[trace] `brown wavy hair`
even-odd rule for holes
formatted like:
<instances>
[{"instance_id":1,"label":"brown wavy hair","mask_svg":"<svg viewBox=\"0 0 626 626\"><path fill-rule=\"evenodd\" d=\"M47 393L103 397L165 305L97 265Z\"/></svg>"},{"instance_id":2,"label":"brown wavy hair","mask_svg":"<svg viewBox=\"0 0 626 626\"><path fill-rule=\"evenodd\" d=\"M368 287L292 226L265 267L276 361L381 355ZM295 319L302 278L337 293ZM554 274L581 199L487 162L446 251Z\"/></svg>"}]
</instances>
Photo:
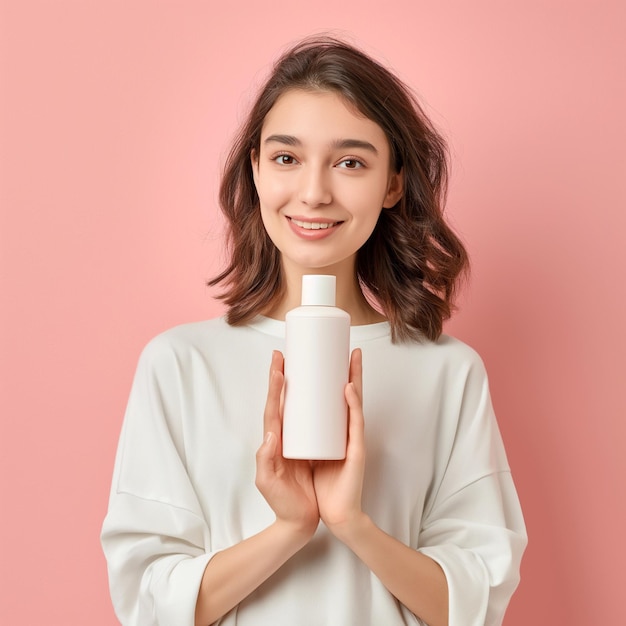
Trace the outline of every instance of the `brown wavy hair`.
<instances>
[{"instance_id":1,"label":"brown wavy hair","mask_svg":"<svg viewBox=\"0 0 626 626\"><path fill-rule=\"evenodd\" d=\"M460 280L468 269L468 257L464 246L445 221L443 216L448 176L447 147L408 87L381 64L351 45L331 37L317 37L303 40L280 57L253 105L247 119L238 132L226 162L219 194L220 207L228 221L227 241L230 257L227 267L207 284L214 286L221 283L227 287L218 297L228 305L226 319L230 325L241 325L270 308L285 293L280 254L267 234L261 219L259 200L253 180L251 154L259 152L262 127L267 114L281 95L289 90L330 91L338 94L383 129L390 144L392 170L404 173L403 196L393 208L383 209L372 235L357 253L356 274L364 293L389 319L393 342L412 340L437 339L442 331L443 321L450 317Z\"/></svg>"}]
</instances>

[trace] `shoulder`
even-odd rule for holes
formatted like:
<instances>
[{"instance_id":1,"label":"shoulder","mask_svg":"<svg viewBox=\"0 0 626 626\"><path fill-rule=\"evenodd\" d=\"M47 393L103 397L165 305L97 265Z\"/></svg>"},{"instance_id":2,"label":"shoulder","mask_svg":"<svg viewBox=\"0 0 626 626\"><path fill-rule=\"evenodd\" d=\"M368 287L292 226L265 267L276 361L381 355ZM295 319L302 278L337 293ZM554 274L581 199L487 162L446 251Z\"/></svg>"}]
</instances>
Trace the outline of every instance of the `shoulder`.
<instances>
[{"instance_id":1,"label":"shoulder","mask_svg":"<svg viewBox=\"0 0 626 626\"><path fill-rule=\"evenodd\" d=\"M203 321L183 324L169 329L156 336L147 343L142 352L139 361L140 367L169 371L176 370L188 372L200 369L204 371L222 368L231 370L235 367L243 367L246 363L255 368L261 359L265 367L272 349L277 347L275 338L260 331L251 324L239 326L229 325L224 316Z\"/></svg>"},{"instance_id":2,"label":"shoulder","mask_svg":"<svg viewBox=\"0 0 626 626\"><path fill-rule=\"evenodd\" d=\"M212 337L221 335L230 328L223 317L218 317L212 319L195 322L181 324L168 329L160 333L151 339L146 345L145 350L152 351L166 350L173 347L190 347L199 344Z\"/></svg>"},{"instance_id":3,"label":"shoulder","mask_svg":"<svg viewBox=\"0 0 626 626\"><path fill-rule=\"evenodd\" d=\"M141 353L139 360L140 365L158 369L174 363L181 365L198 357L203 360L210 356L234 350L246 344L247 327L238 327L230 326L222 316L212 319L179 325L171 328L155 336L146 344Z\"/></svg>"},{"instance_id":4,"label":"shoulder","mask_svg":"<svg viewBox=\"0 0 626 626\"><path fill-rule=\"evenodd\" d=\"M480 355L473 347L454 337L444 334L435 342L433 342L434 349L433 350L440 358L448 362L462 366L484 370L484 363Z\"/></svg>"},{"instance_id":5,"label":"shoulder","mask_svg":"<svg viewBox=\"0 0 626 626\"><path fill-rule=\"evenodd\" d=\"M473 390L480 395L486 391L489 385L487 371L483 360L477 351L472 347L456 338L443 334L436 343L440 361L450 383L455 388L465 396Z\"/></svg>"},{"instance_id":6,"label":"shoulder","mask_svg":"<svg viewBox=\"0 0 626 626\"><path fill-rule=\"evenodd\" d=\"M406 389L402 393L424 397L456 396L462 397L468 388L479 390L484 390L487 383L487 375L483 361L477 351L467 344L449 335L442 335L435 341L426 340L414 342L391 343L390 338L382 339L362 344L364 373L369 381L374 380L384 381L383 387Z\"/></svg>"},{"instance_id":7,"label":"shoulder","mask_svg":"<svg viewBox=\"0 0 626 626\"><path fill-rule=\"evenodd\" d=\"M178 325L160 333L148 341L142 351L141 359L155 360L174 353L192 350L210 342L212 337L219 336L228 330L228 326L223 318L214 318L214 319Z\"/></svg>"},{"instance_id":8,"label":"shoulder","mask_svg":"<svg viewBox=\"0 0 626 626\"><path fill-rule=\"evenodd\" d=\"M389 344L389 359L398 359L406 363L414 363L422 367L436 368L440 367L454 370L463 369L484 370L484 362L476 350L462 341L449 335L442 335L435 341L425 340L418 342L407 342L395 344Z\"/></svg>"}]
</instances>

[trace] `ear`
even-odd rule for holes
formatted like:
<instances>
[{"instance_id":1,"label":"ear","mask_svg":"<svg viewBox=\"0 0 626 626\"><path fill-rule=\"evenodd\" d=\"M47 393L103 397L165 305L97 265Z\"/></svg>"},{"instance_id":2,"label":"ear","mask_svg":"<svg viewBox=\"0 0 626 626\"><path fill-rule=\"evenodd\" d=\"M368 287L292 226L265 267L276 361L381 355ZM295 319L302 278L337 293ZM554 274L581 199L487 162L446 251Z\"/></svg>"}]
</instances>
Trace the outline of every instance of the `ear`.
<instances>
[{"instance_id":1,"label":"ear","mask_svg":"<svg viewBox=\"0 0 626 626\"><path fill-rule=\"evenodd\" d=\"M403 195L404 179L403 170L401 169L398 173L392 172L390 176L387 192L383 202L383 208L391 208L396 205Z\"/></svg>"},{"instance_id":2,"label":"ear","mask_svg":"<svg viewBox=\"0 0 626 626\"><path fill-rule=\"evenodd\" d=\"M256 150L252 150L250 154L251 167L252 171L254 184L258 189L258 171L259 161L258 154Z\"/></svg>"}]
</instances>

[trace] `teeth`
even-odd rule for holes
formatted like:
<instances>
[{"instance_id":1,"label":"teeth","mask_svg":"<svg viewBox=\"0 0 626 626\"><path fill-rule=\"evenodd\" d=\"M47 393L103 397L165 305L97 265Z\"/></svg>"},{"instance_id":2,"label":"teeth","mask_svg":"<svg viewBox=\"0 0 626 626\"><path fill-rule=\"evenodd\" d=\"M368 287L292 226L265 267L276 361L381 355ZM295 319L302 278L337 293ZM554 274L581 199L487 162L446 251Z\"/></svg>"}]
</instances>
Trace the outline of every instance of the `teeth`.
<instances>
[{"instance_id":1,"label":"teeth","mask_svg":"<svg viewBox=\"0 0 626 626\"><path fill-rule=\"evenodd\" d=\"M310 222L306 222L291 218L293 223L302 228L307 229L315 230L322 229L326 229L335 226L338 222L322 223Z\"/></svg>"}]
</instances>

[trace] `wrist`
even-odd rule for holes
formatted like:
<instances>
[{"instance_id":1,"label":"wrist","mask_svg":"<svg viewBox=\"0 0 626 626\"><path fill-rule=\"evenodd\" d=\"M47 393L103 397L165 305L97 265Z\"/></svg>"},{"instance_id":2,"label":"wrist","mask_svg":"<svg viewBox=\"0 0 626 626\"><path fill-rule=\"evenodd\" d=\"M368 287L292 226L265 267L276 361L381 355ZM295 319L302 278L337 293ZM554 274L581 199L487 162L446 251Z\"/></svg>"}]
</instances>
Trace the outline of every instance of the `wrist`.
<instances>
[{"instance_id":1,"label":"wrist","mask_svg":"<svg viewBox=\"0 0 626 626\"><path fill-rule=\"evenodd\" d=\"M366 535L369 529L373 524L370 517L365 513L360 511L355 515L335 523L327 524L329 531L342 542L350 547L360 541L360 539Z\"/></svg>"},{"instance_id":2,"label":"wrist","mask_svg":"<svg viewBox=\"0 0 626 626\"><path fill-rule=\"evenodd\" d=\"M314 519L294 521L295 520L287 520L276 518L273 526L276 530L289 544L294 546L298 550L308 543L315 533L319 522L319 518Z\"/></svg>"}]
</instances>

